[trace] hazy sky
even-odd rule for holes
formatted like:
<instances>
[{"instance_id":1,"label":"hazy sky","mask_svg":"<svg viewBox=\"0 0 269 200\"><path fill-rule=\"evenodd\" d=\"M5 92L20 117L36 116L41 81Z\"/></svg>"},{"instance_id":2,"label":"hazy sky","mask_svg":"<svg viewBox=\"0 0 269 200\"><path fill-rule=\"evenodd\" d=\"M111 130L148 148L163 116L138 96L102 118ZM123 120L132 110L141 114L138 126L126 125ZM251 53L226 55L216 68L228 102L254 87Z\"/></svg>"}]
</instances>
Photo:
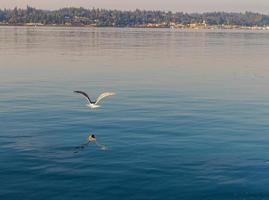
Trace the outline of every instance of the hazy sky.
<instances>
[{"instance_id":1,"label":"hazy sky","mask_svg":"<svg viewBox=\"0 0 269 200\"><path fill-rule=\"evenodd\" d=\"M69 6L81 7L79 6L90 8L94 7L99 8L132 9L138 8L143 9L156 9L178 11L194 12L213 11L256 11L264 13L269 13L269 0L0 0L0 8L12 8L16 6L21 7L25 7L26 5L30 5L36 7L46 9L55 9L61 7L71 7Z\"/></svg>"}]
</instances>

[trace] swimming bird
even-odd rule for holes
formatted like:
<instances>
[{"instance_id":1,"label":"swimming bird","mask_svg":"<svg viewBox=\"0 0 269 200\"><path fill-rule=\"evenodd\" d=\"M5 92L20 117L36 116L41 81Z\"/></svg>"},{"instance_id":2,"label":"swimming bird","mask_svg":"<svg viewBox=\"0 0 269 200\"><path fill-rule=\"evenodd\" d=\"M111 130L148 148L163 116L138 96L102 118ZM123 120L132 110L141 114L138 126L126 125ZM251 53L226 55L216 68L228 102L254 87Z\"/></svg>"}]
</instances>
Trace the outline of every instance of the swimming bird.
<instances>
[{"instance_id":1,"label":"swimming bird","mask_svg":"<svg viewBox=\"0 0 269 200\"><path fill-rule=\"evenodd\" d=\"M106 97L116 95L116 93L110 92L105 92L101 94L97 97L96 101L91 101L91 100L87 94L88 93L86 93L82 91L74 91L74 93L77 93L83 95L86 99L88 103L89 104L86 104L88 107L93 109L96 108L100 107L101 106L97 105L101 100L102 99Z\"/></svg>"},{"instance_id":2,"label":"swimming bird","mask_svg":"<svg viewBox=\"0 0 269 200\"><path fill-rule=\"evenodd\" d=\"M91 143L95 143L97 147L101 149L102 150L107 150L107 146L99 143L97 140L95 135L93 134L89 134L87 138L87 142L77 147L75 147L75 149L74 153L78 153L83 150Z\"/></svg>"},{"instance_id":3,"label":"swimming bird","mask_svg":"<svg viewBox=\"0 0 269 200\"><path fill-rule=\"evenodd\" d=\"M96 138L94 134L90 134L88 137L88 141L91 142L96 141Z\"/></svg>"},{"instance_id":4,"label":"swimming bird","mask_svg":"<svg viewBox=\"0 0 269 200\"><path fill-rule=\"evenodd\" d=\"M105 145L101 144L97 141L96 136L94 134L90 134L88 137L88 143L93 142L95 142L96 146L97 146L102 150L107 150L107 147Z\"/></svg>"}]
</instances>

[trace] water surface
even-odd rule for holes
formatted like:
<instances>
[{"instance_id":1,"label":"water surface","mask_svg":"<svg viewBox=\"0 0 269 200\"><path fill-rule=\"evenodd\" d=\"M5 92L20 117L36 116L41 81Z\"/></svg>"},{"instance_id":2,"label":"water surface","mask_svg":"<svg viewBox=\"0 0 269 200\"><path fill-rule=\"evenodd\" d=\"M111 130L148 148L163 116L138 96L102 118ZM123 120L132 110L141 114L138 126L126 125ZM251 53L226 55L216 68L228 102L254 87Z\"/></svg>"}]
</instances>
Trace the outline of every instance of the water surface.
<instances>
[{"instance_id":1,"label":"water surface","mask_svg":"<svg viewBox=\"0 0 269 200\"><path fill-rule=\"evenodd\" d=\"M241 31L194 31L161 29L93 28L50 28L0 27L0 199L116 199L150 199L155 200L168 199L269 199L269 157L269 70L268 66L269 32ZM84 90L94 97L104 91L114 91L118 95L104 100L100 109L90 110L86 108L84 99L71 92L74 90ZM108 151L102 151L93 144L78 153L74 153L74 148L84 143L90 132L95 134L100 143L108 145Z\"/></svg>"}]
</instances>

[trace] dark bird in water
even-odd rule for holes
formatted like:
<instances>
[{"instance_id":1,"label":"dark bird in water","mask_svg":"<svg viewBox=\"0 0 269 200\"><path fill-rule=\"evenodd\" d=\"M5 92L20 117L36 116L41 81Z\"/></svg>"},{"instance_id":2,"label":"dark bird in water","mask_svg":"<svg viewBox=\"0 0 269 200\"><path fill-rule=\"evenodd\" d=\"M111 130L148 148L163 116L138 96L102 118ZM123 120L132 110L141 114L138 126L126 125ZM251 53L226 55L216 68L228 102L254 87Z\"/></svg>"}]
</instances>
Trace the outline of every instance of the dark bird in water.
<instances>
[{"instance_id":1,"label":"dark bird in water","mask_svg":"<svg viewBox=\"0 0 269 200\"><path fill-rule=\"evenodd\" d=\"M87 142L75 148L75 149L74 153L78 153L85 148L91 143L95 143L97 147L98 147L102 150L107 150L107 147L106 146L99 143L98 142L95 135L93 134L89 134L87 138Z\"/></svg>"},{"instance_id":2,"label":"dark bird in water","mask_svg":"<svg viewBox=\"0 0 269 200\"><path fill-rule=\"evenodd\" d=\"M79 93L77 94L83 95L84 99L85 97L87 101L87 104L86 104L88 107L93 109L96 108L100 107L101 106L97 105L101 100L102 99L106 97L116 95L116 93L110 92L105 92L101 94L97 97L96 101L92 101L88 95L88 94L82 91L74 91L74 93Z\"/></svg>"}]
</instances>

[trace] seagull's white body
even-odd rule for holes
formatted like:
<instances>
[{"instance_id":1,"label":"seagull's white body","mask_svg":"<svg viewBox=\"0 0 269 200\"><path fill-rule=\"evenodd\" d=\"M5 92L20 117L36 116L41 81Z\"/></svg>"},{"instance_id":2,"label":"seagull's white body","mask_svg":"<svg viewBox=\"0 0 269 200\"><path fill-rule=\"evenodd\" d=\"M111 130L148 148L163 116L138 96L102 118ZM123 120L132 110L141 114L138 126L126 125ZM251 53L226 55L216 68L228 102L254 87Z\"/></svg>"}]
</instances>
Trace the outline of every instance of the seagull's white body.
<instances>
[{"instance_id":1,"label":"seagull's white body","mask_svg":"<svg viewBox=\"0 0 269 200\"><path fill-rule=\"evenodd\" d=\"M101 106L91 103L87 104L86 105L86 106L92 109L94 109L99 107Z\"/></svg>"},{"instance_id":2,"label":"seagull's white body","mask_svg":"<svg viewBox=\"0 0 269 200\"><path fill-rule=\"evenodd\" d=\"M102 99L106 97L115 95L115 93L110 92L106 92L99 95L96 100L95 102L91 101L91 100L87 94L88 93L86 93L82 91L73 91L76 93L83 95L84 99L85 97L88 103L87 105L86 103L86 106L92 109L94 109L99 107L101 106L97 105L101 100Z\"/></svg>"}]
</instances>

